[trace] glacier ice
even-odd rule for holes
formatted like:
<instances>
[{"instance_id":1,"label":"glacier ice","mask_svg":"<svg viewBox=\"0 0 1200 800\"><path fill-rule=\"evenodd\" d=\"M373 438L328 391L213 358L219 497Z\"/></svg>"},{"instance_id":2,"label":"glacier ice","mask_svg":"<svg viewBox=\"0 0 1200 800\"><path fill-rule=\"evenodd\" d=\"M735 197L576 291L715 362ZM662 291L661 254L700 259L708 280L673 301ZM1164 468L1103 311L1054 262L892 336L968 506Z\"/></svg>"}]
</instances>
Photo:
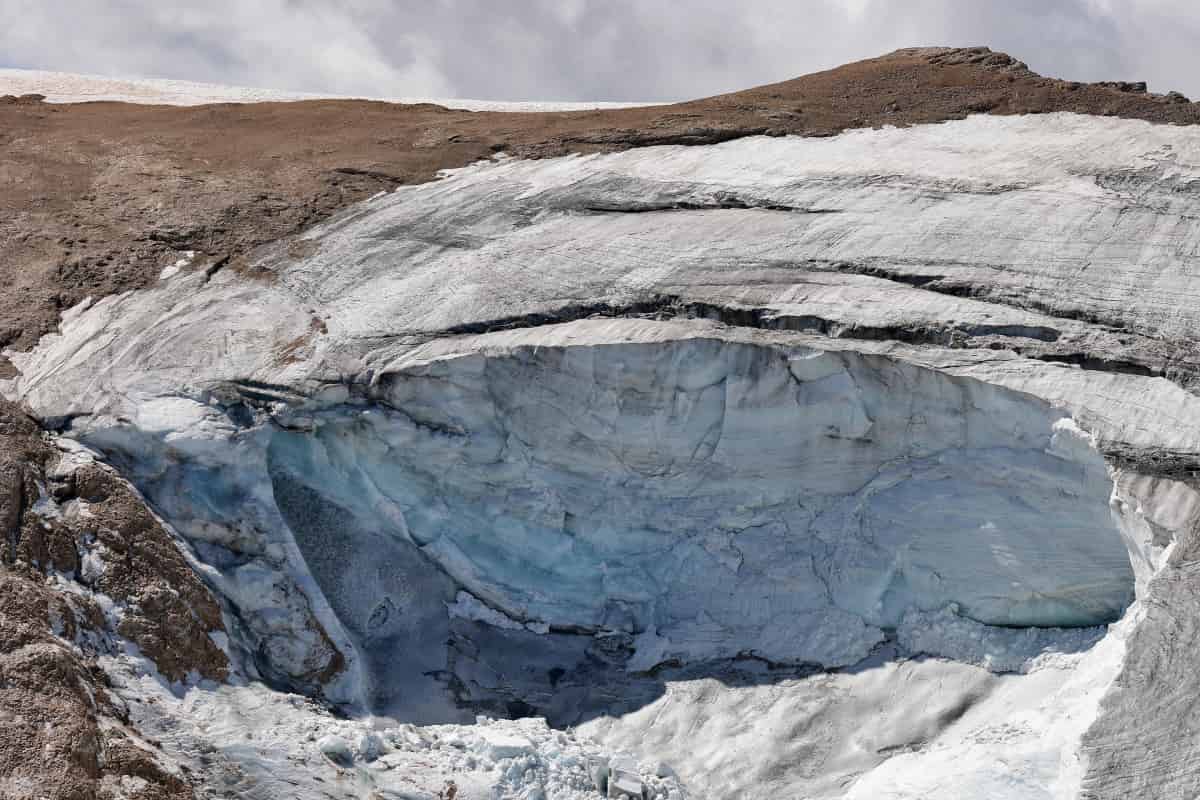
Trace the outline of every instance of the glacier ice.
<instances>
[{"instance_id":1,"label":"glacier ice","mask_svg":"<svg viewBox=\"0 0 1200 800\"><path fill-rule=\"evenodd\" d=\"M529 800L532 796L563 800L595 800L598 796L591 774L592 767L619 758L627 759L652 800L686 800L691 795L676 776L659 774L656 763L632 760L624 749L602 745L586 735L553 729L539 719L503 720L477 717L468 725L416 726L381 718L343 719L305 697L272 690L260 684L193 687L176 693L139 667L137 657L119 655L102 659L137 729L161 742L178 763L216 790L216 797L384 798L492 797L501 800Z\"/></svg>"},{"instance_id":2,"label":"glacier ice","mask_svg":"<svg viewBox=\"0 0 1200 800\"><path fill-rule=\"evenodd\" d=\"M806 699L826 678L863 703L957 674L945 712L870 748L846 738L821 775L804 776L792 751L775 760L784 794L840 776L864 796L935 796L922 764L962 795L971 785L1011 796L1070 796L1087 766L1076 757L1084 728L1103 713L1087 752L1122 775L1122 722L1145 691L1134 670L1103 708L1097 699L1117 677L1125 651L1106 629L1138 595L1186 607L1187 534L1196 508L1187 455L1200 449L1200 408L1190 353L1173 346L1200 325L1193 292L1200 139L1194 130L1056 114L849 133L826 140L750 140L703 148L659 148L603 156L481 164L365 203L306 234L312 253L296 260L281 248L259 254L264 281L186 269L154 288L79 307L34 352L10 356L21 375L4 386L45 421L101 450L130 476L194 548L235 619L232 644L254 672L278 684L423 721L467 721L472 703L504 714L585 712L575 719L631 743L657 721L686 732L687 712L663 712L674 686L714 678L672 671L715 661L762 664L763 685L713 687L721 701L787 686L797 729L821 716ZM978 692L1050 719L1046 733L1017 713L1003 730L949 714ZM988 766L988 751L1010 746L1020 784ZM728 754L735 773L764 749L747 742ZM791 684L771 669L827 669ZM703 763L683 758L684 773L719 780ZM749 724L730 707L720 724Z\"/></svg>"},{"instance_id":3,"label":"glacier ice","mask_svg":"<svg viewBox=\"0 0 1200 800\"><path fill-rule=\"evenodd\" d=\"M367 526L380 526L380 505L401 525L390 534L415 548L469 593L512 619L560 630L651 634L634 659L645 670L669 659L688 661L751 654L770 661L845 665L860 660L909 609L932 610L956 602L965 616L996 626L1094 625L1114 620L1133 597L1128 553L1107 505L1112 486L1103 461L1068 418L1034 399L878 359L695 340L682 343L522 349L500 356L464 356L391 373L378 386L379 400L372 407L323 413L311 431L275 433L267 457L280 501L280 480L300 482ZM319 583L350 572L358 589L365 590L365 571L348 568L360 547L377 559L389 550L347 527L323 531L318 547L338 551L328 571L301 545ZM348 602L339 618L360 629L396 599L381 591Z\"/></svg>"},{"instance_id":4,"label":"glacier ice","mask_svg":"<svg viewBox=\"0 0 1200 800\"><path fill-rule=\"evenodd\" d=\"M161 446L105 428L91 440L108 448L221 570L215 581L248 619L263 669L312 681L314 655L335 644L348 662L341 696L417 721L460 719L442 689L449 639L463 637L449 609L477 607L456 615L536 634L619 639L628 671L751 656L775 664L851 665L865 657L913 612L940 612L953 603L959 615L983 626L1097 626L1116 619L1133 598L1134 577L1121 526L1108 505L1114 484L1092 441L1064 412L1028 395L873 355L694 338L604 343L602 321L571 324L595 341L573 346L492 345L486 352L400 364L374 382L369 398L278 415L278 422L236 435L239 446L224 451L177 438ZM544 670L568 670L585 657L568 644L542 657ZM327 641L306 625L308 596L318 598ZM979 663L993 663L962 645L969 637L935 652ZM496 680L520 683L520 666L511 663ZM291 565L290 581L268 566L273 557ZM218 452L235 463L205 465Z\"/></svg>"}]
</instances>

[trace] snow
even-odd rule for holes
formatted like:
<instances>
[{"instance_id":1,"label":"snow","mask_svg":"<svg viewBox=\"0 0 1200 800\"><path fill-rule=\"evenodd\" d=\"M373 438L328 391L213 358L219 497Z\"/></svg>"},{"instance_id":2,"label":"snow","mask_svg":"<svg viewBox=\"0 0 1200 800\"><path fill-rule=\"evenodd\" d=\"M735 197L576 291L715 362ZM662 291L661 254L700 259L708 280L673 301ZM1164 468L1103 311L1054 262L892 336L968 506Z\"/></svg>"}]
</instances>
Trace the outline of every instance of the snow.
<instances>
[{"instance_id":1,"label":"snow","mask_svg":"<svg viewBox=\"0 0 1200 800\"><path fill-rule=\"evenodd\" d=\"M179 273L183 269L190 265L194 259L195 255L195 251L184 251L184 256L176 261L172 264L164 267L159 276L159 280L167 280Z\"/></svg>"},{"instance_id":2,"label":"snow","mask_svg":"<svg viewBox=\"0 0 1200 800\"><path fill-rule=\"evenodd\" d=\"M1077 741L1096 714L1096 705L1120 668L1126 634L1136 622L1136 612L1116 625L1099 644L1065 662L1047 663L1031 673L997 675L960 662L935 658L896 660L881 654L850 670L807 677L726 683L713 679L671 681L661 698L628 715L592 720L578 729L606 746L657 754L688 779L689 785L713 797L900 798L951 800L982 797L1011 800L1076 798L1082 771Z\"/></svg>"},{"instance_id":3,"label":"snow","mask_svg":"<svg viewBox=\"0 0 1200 800\"><path fill-rule=\"evenodd\" d=\"M624 756L624 763L632 764L634 780L647 787L650 800L683 800L691 796L673 775L658 775L658 763L639 762L576 733L552 730L541 719L499 720L480 717L471 725L413 726L379 718L347 719L336 717L306 698L276 691L258 683L193 686L174 692L136 654L101 658L139 731L158 742L166 756L200 776L221 796L311 799L393 797L443 798L452 783L459 798L499 800L527 800L538 795L549 800L595 800L601 796L590 774L593 767Z\"/></svg>"},{"instance_id":4,"label":"snow","mask_svg":"<svg viewBox=\"0 0 1200 800\"><path fill-rule=\"evenodd\" d=\"M0 68L0 95L44 94L51 103L71 103L103 101L186 106L215 103L283 102L324 99L362 99L404 104L431 103L469 111L531 112L552 111L574 111L634 107L649 103L492 101L451 98L438 98L337 95L230 86L178 80L143 78L124 79L106 76L23 69Z\"/></svg>"},{"instance_id":5,"label":"snow","mask_svg":"<svg viewBox=\"0 0 1200 800\"><path fill-rule=\"evenodd\" d=\"M1036 674L1044 681L1009 681L989 701L969 709L942 737L913 752L899 754L856 781L845 797L850 800L983 797L1028 800L1065 800L1078 797L1085 766L1082 756L1075 747L1097 714L1099 703L1115 676L1124 655L1125 641L1138 616L1134 612L1082 658L1074 670L1053 670Z\"/></svg>"},{"instance_id":6,"label":"snow","mask_svg":"<svg viewBox=\"0 0 1200 800\"><path fill-rule=\"evenodd\" d=\"M1126 638L1148 636L1183 690L1192 684L1169 657L1173 620L1193 619L1186 569L1170 564L1200 502L1187 483L1137 471L1162 456L1200 450L1200 401L1188 386L1135 371L1063 364L1072 353L1151 357L1200 329L1196 265L1200 132L1122 120L1046 115L850 133L822 140L766 139L529 162L498 159L380 197L304 234L316 247L304 260L262 255L277 280L251 285L225 270L206 283L186 270L150 289L80 306L30 354L9 354L21 374L2 389L120 465L211 566L211 582L237 613L232 638L249 654L247 686L189 691L191 707L164 705L163 719L234 717L217 738L264 728L281 754L306 730L304 769L337 770L315 743L335 735L356 755L347 786L364 787L386 765L424 775L412 754L437 749L436 763L473 776L492 746L470 726L383 727L393 752L366 757L369 712L385 710L404 722L467 723L466 707L535 709L648 762L664 757L695 792L718 797L1073 797L1089 769L1083 735L1103 712L1113 775L1134 774L1113 743L1144 697L1137 686L1100 705L1126 661ZM525 764L558 741L544 722L494 723L506 749L532 747L481 784L518 795L560 778L563 791L593 792L592 768ZM354 719L292 716L254 677L309 691L333 647L346 656L346 671L322 689ZM280 355L305 336L302 359ZM252 720L229 709L262 706Z\"/></svg>"}]
</instances>

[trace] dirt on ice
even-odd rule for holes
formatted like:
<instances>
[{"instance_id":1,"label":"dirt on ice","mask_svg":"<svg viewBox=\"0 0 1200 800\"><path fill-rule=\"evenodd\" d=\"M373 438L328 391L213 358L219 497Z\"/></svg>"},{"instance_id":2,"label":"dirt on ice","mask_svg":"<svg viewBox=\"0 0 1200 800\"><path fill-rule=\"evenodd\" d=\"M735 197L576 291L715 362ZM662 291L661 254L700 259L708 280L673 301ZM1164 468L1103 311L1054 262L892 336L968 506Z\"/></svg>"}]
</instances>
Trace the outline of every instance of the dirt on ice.
<instances>
[{"instance_id":1,"label":"dirt on ice","mask_svg":"<svg viewBox=\"0 0 1200 800\"><path fill-rule=\"evenodd\" d=\"M433 179L440 169L459 167L500 152L523 157L545 157L664 144L709 144L751 135L828 136L850 128L940 122L978 113L1015 114L1065 111L1188 124L1200 123L1200 106L1177 94L1151 95L1138 83L1082 84L1041 77L1013 58L984 48L909 49L783 82L730 94L671 105L569 112L467 112L429 104L405 105L353 100L338 100L175 107L103 102L60 105L12 96L0 99L0 293L0 348L26 349L55 327L61 313L83 299L145 287L177 261L202 269L239 268L242 256L259 245L293 234L374 193ZM0 378L12 369L0 356Z\"/></svg>"}]
</instances>

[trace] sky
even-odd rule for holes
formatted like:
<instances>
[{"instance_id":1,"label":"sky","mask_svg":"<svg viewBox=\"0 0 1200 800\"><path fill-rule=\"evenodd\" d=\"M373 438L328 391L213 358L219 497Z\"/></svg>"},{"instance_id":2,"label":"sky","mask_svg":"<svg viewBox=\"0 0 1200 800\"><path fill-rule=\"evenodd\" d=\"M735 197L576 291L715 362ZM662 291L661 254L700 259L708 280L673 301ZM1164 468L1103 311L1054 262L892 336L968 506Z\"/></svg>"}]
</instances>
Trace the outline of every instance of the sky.
<instances>
[{"instance_id":1,"label":"sky","mask_svg":"<svg viewBox=\"0 0 1200 800\"><path fill-rule=\"evenodd\" d=\"M700 97L782 80L904 47L923 45L986 45L1019 58L1041 74L1075 80L1146 80L1153 92L1176 90L1200 99L1200 0L674 0L122 0L0 0L0 66L81 72L121 77L160 77L286 90L365 95L561 101L659 101Z\"/></svg>"}]
</instances>

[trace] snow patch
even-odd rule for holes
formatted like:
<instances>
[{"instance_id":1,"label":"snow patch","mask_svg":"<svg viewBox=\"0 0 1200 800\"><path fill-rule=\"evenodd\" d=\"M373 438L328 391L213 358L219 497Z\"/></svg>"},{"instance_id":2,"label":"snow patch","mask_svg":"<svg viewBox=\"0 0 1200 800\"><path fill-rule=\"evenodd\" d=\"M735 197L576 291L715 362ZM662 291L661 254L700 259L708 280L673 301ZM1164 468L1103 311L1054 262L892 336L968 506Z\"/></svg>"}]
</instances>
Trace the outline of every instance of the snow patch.
<instances>
[{"instance_id":1,"label":"snow patch","mask_svg":"<svg viewBox=\"0 0 1200 800\"><path fill-rule=\"evenodd\" d=\"M195 255L195 251L185 251L184 256L162 270L159 276L160 281L169 279L191 264Z\"/></svg>"},{"instance_id":2,"label":"snow patch","mask_svg":"<svg viewBox=\"0 0 1200 800\"><path fill-rule=\"evenodd\" d=\"M398 97L351 95L335 95L232 86L177 80L146 78L126 79L95 75L7 68L0 70L0 94L43 94L51 103L70 103L104 101L185 106L218 103L282 102L327 99L361 99L404 104L431 103L469 111L527 112L592 110L644 106L650 103L592 102L501 101L444 98Z\"/></svg>"}]
</instances>

